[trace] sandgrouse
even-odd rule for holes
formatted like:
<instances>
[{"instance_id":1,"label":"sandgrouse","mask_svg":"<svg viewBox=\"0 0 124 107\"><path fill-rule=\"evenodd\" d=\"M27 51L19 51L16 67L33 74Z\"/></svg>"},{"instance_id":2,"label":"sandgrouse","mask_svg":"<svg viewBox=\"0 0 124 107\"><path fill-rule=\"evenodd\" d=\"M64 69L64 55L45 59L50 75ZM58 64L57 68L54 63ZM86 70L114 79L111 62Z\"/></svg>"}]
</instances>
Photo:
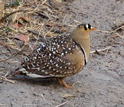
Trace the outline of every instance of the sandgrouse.
<instances>
[{"instance_id":1,"label":"sandgrouse","mask_svg":"<svg viewBox=\"0 0 124 107\"><path fill-rule=\"evenodd\" d=\"M89 33L97 28L91 27L91 24L80 24L74 29L70 35L63 35L54 37L47 39L38 46L30 55L26 57L24 61L21 65L12 75L16 76L20 72L24 73L28 76L40 78L56 78L60 84L65 86L67 88L71 88L71 86L67 84L66 83L64 80L65 77L71 76L77 73L83 69L87 62L89 57L90 45L90 38Z\"/></svg>"}]
</instances>

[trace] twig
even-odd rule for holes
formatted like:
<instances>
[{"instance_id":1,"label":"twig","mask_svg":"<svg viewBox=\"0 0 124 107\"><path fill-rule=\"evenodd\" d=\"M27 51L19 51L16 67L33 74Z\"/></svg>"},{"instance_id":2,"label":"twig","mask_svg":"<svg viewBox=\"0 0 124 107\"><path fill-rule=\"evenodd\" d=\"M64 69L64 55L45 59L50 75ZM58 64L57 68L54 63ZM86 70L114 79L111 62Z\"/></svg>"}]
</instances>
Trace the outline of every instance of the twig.
<instances>
[{"instance_id":1,"label":"twig","mask_svg":"<svg viewBox=\"0 0 124 107\"><path fill-rule=\"evenodd\" d=\"M12 12L8 14L0 19L0 24L2 22L8 17L18 12L26 11L24 10L18 10L13 12Z\"/></svg>"},{"instance_id":2,"label":"twig","mask_svg":"<svg viewBox=\"0 0 124 107\"><path fill-rule=\"evenodd\" d=\"M50 18L47 16L47 15L40 11L36 12L36 13L43 18L48 19Z\"/></svg>"},{"instance_id":3,"label":"twig","mask_svg":"<svg viewBox=\"0 0 124 107\"><path fill-rule=\"evenodd\" d=\"M72 97L76 97L75 93L71 94L62 94L61 97L65 98Z\"/></svg>"},{"instance_id":4,"label":"twig","mask_svg":"<svg viewBox=\"0 0 124 107\"><path fill-rule=\"evenodd\" d=\"M15 81L10 80L7 78L6 78L8 74L8 71L4 76L0 76L2 80L12 83L15 83Z\"/></svg>"},{"instance_id":5,"label":"twig","mask_svg":"<svg viewBox=\"0 0 124 107\"><path fill-rule=\"evenodd\" d=\"M108 50L113 46L109 46L107 47L102 49L91 51L90 54L92 54L96 52L100 52L103 51Z\"/></svg>"},{"instance_id":6,"label":"twig","mask_svg":"<svg viewBox=\"0 0 124 107\"><path fill-rule=\"evenodd\" d=\"M73 21L79 24L81 24L81 22L77 20L75 20Z\"/></svg>"},{"instance_id":7,"label":"twig","mask_svg":"<svg viewBox=\"0 0 124 107\"><path fill-rule=\"evenodd\" d=\"M68 101L66 101L62 103L54 107L60 107L66 104Z\"/></svg>"},{"instance_id":8,"label":"twig","mask_svg":"<svg viewBox=\"0 0 124 107\"><path fill-rule=\"evenodd\" d=\"M41 36L39 37L44 38L43 35L41 35L38 31L27 29L28 32L33 34L36 35Z\"/></svg>"},{"instance_id":9,"label":"twig","mask_svg":"<svg viewBox=\"0 0 124 107\"><path fill-rule=\"evenodd\" d=\"M115 32L124 27L124 24L121 25L121 26L111 31L109 31L97 30L98 31L105 33L106 33L110 34Z\"/></svg>"},{"instance_id":10,"label":"twig","mask_svg":"<svg viewBox=\"0 0 124 107\"><path fill-rule=\"evenodd\" d=\"M45 101L45 98L43 94L41 94L41 96Z\"/></svg>"},{"instance_id":11,"label":"twig","mask_svg":"<svg viewBox=\"0 0 124 107\"><path fill-rule=\"evenodd\" d=\"M15 83L15 81L10 80L5 77L7 76L0 76L1 79L8 82L13 83Z\"/></svg>"},{"instance_id":12,"label":"twig","mask_svg":"<svg viewBox=\"0 0 124 107\"><path fill-rule=\"evenodd\" d=\"M115 33L116 35L123 39L124 39L124 36L122 36L117 33Z\"/></svg>"},{"instance_id":13,"label":"twig","mask_svg":"<svg viewBox=\"0 0 124 107\"><path fill-rule=\"evenodd\" d=\"M41 6L45 4L47 1L48 0L44 0L41 5Z\"/></svg>"},{"instance_id":14,"label":"twig","mask_svg":"<svg viewBox=\"0 0 124 107\"><path fill-rule=\"evenodd\" d=\"M82 83L79 81L75 81L77 82L73 83L72 87L73 87L77 84Z\"/></svg>"}]
</instances>

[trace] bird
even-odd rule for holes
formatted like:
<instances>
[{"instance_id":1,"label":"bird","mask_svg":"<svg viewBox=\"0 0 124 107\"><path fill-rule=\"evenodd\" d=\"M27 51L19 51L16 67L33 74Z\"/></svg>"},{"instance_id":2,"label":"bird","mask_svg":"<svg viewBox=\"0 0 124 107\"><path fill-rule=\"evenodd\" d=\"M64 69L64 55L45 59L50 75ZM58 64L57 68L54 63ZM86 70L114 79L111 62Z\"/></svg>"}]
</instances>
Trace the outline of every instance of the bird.
<instances>
[{"instance_id":1,"label":"bird","mask_svg":"<svg viewBox=\"0 0 124 107\"><path fill-rule=\"evenodd\" d=\"M27 56L25 57L23 63L10 75L14 76L18 75L21 73L23 73L27 75L28 76L35 78L44 78L42 79L49 78L56 78L59 84L67 88L72 88L72 86L68 84L64 81L65 78L73 75L81 71L83 71L82 70L88 61L89 57L90 47L90 35L89 37L90 32L96 30L96 28L91 26L90 24L82 24L84 23L80 24L68 35L62 35L45 39L42 43L40 43L38 47L31 53Z\"/></svg>"}]
</instances>

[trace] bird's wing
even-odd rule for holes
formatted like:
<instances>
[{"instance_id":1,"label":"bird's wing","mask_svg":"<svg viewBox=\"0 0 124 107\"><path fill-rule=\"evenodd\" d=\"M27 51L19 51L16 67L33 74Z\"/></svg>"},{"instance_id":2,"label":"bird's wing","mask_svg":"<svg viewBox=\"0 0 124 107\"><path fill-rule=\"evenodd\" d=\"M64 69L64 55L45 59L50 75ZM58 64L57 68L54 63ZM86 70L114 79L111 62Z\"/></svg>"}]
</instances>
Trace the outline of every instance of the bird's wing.
<instances>
[{"instance_id":1,"label":"bird's wing","mask_svg":"<svg viewBox=\"0 0 124 107\"><path fill-rule=\"evenodd\" d=\"M50 77L63 77L68 76L72 74L72 71L75 71L75 67L74 62L73 64L71 60L68 56L69 54L72 55L78 50L77 46L75 44L72 39L68 36L57 36L59 37L54 37L50 39L49 39L45 42L42 43L37 49L33 51L34 52L27 57L26 57L25 61L22 65L23 70L25 70L25 73L30 76L37 77L43 77L41 78Z\"/></svg>"}]
</instances>

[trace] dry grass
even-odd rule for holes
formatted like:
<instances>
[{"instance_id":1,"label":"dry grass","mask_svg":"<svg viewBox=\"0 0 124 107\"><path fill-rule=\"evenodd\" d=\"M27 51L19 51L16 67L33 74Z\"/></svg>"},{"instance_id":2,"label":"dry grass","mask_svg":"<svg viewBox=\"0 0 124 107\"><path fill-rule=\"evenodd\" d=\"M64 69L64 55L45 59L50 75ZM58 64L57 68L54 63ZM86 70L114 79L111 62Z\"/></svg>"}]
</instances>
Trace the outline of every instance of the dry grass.
<instances>
[{"instance_id":1,"label":"dry grass","mask_svg":"<svg viewBox=\"0 0 124 107\"><path fill-rule=\"evenodd\" d=\"M1 59L0 57L0 62L3 62L8 60L14 57L20 53L24 53L22 54L27 55L38 45L39 41L40 43L39 39L43 37L50 36L56 36L64 32L68 32L69 27L67 26L72 26L74 25L67 24L64 19L65 19L66 15L69 12L63 10L70 4L67 4L67 2L58 2L57 0L53 2L50 2L53 0L34 0L36 1L24 2L25 1L21 2L16 1L15 4L8 3L3 11L4 12L4 16L0 18L0 44L1 46L10 50L12 50L12 56L5 59ZM21 40L21 44L20 46L20 42ZM28 46L28 50L26 49ZM61 3L61 8L60 6ZM64 18L62 17L65 16ZM6 54L9 52L5 53Z\"/></svg>"}]
</instances>

